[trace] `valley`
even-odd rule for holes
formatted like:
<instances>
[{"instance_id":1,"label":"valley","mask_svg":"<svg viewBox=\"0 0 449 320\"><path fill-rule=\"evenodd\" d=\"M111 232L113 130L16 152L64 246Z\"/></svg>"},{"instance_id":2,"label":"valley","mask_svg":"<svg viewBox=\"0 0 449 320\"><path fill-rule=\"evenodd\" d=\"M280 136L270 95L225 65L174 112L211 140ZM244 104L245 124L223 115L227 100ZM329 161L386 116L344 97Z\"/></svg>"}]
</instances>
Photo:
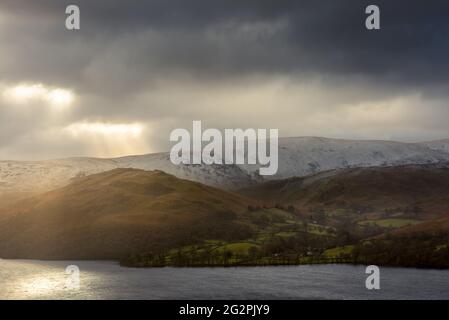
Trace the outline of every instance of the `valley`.
<instances>
[{"instance_id":1,"label":"valley","mask_svg":"<svg viewBox=\"0 0 449 320\"><path fill-rule=\"evenodd\" d=\"M232 192L177 178L160 171L147 171L135 169L117 169L79 178L67 186L3 206L0 210L0 257L9 259L86 260L108 259L117 260L124 266L141 267L184 266L242 266L332 263L377 263L382 265L447 268L449 264L449 197L449 169L436 165L414 165L408 166L346 169L316 174L308 177L271 181Z\"/></svg>"}]
</instances>

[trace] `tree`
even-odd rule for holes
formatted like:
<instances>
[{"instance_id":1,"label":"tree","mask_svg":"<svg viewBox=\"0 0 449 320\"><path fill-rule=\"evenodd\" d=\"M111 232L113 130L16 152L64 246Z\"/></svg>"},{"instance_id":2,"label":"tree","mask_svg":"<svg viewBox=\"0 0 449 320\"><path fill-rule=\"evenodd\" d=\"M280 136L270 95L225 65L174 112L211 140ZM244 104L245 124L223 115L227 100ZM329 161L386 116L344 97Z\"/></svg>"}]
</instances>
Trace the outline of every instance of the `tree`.
<instances>
[{"instance_id":1,"label":"tree","mask_svg":"<svg viewBox=\"0 0 449 320\"><path fill-rule=\"evenodd\" d=\"M229 264L228 263L228 259L229 261L233 256L233 255L232 251L225 249L223 251L223 260L225 265Z\"/></svg>"},{"instance_id":2,"label":"tree","mask_svg":"<svg viewBox=\"0 0 449 320\"><path fill-rule=\"evenodd\" d=\"M248 250L248 254L251 260L257 261L258 259L259 253L259 249L255 246L251 246Z\"/></svg>"}]
</instances>

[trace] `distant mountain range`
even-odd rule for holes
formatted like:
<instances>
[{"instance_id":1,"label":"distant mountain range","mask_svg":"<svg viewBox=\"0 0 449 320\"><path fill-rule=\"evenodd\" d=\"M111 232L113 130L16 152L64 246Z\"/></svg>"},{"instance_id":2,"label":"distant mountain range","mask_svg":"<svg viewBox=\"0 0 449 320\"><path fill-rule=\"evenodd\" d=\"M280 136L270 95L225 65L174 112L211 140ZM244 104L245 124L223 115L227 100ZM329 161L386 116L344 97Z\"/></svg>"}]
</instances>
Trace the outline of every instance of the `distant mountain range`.
<instances>
[{"instance_id":1,"label":"distant mountain range","mask_svg":"<svg viewBox=\"0 0 449 320\"><path fill-rule=\"evenodd\" d=\"M269 180L284 179L292 177L301 177L316 173L335 169L377 166L394 166L412 164L422 164L449 163L449 140L444 140L421 143L406 143L387 141L374 141L333 139L312 137L301 137L297 138L280 138L279 143L279 170L275 176L258 176L258 165L173 165L170 161L168 153L161 153L108 159L92 158L70 158L57 160L37 161L0 161L0 195L21 192L25 193L34 192L43 192L67 185L71 181L76 178L117 168L131 168L147 170L161 170L177 177L228 190L232 190Z\"/></svg>"}]
</instances>

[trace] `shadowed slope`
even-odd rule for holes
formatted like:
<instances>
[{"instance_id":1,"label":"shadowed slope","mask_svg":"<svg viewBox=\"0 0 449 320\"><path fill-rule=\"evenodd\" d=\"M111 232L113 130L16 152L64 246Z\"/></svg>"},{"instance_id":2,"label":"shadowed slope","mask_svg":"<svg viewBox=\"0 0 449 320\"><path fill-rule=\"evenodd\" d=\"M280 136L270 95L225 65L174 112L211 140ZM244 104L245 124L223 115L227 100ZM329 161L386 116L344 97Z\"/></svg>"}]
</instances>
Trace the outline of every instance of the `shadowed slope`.
<instances>
[{"instance_id":1,"label":"shadowed slope","mask_svg":"<svg viewBox=\"0 0 449 320\"><path fill-rule=\"evenodd\" d=\"M280 203L284 205L293 204L307 213L313 211L317 208L321 208L329 212L339 209L348 213L373 213L384 214L412 213L422 218L435 218L442 215L449 214L449 169L432 165L416 166L382 167L346 169L326 172L303 178L294 178L269 182L241 190L242 194L269 203Z\"/></svg>"}]
</instances>

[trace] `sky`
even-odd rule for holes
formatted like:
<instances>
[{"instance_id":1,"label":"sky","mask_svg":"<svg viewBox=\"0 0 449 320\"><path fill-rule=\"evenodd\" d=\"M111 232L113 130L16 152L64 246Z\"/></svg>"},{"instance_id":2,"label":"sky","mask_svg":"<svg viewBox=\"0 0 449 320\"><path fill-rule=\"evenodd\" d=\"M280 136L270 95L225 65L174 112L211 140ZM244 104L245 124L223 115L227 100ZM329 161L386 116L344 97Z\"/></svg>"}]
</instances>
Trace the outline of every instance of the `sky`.
<instances>
[{"instance_id":1,"label":"sky","mask_svg":"<svg viewBox=\"0 0 449 320\"><path fill-rule=\"evenodd\" d=\"M193 120L202 120L204 128L278 128L280 136L321 136L335 138L419 141L449 138L449 2L444 0L422 1L302 0L151 0L69 0L1 0L0 5L0 160L32 160L79 156L107 157L165 151L170 149L169 133L176 128L191 129ZM81 30L70 31L65 28L65 7L70 4L78 5L81 12ZM380 30L367 30L365 9L371 3L380 7Z\"/></svg>"}]
</instances>

